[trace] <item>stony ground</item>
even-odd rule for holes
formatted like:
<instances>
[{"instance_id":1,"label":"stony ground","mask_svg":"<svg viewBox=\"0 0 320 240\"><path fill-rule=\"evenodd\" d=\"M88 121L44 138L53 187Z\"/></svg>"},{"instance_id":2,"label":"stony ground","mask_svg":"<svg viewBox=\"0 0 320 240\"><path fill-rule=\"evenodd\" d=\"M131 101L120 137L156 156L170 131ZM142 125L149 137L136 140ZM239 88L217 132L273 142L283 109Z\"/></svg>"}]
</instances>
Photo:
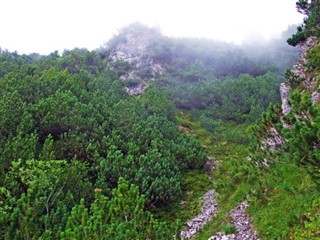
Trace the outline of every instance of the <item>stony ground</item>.
<instances>
[{"instance_id":1,"label":"stony ground","mask_svg":"<svg viewBox=\"0 0 320 240\"><path fill-rule=\"evenodd\" d=\"M245 211L248 206L248 204L245 200L229 212L232 219L231 223L235 228L236 230L234 234L226 234L219 232L214 236L211 237L207 240L259 240L259 239L251 223L249 215ZM218 211L217 195L216 191L213 189L205 193L200 199L203 203L200 214L199 214L191 220L186 223L185 229L180 232L181 239L190 239L209 221L213 218ZM210 173L218 166L212 158L208 157L205 168L206 172Z\"/></svg>"},{"instance_id":2,"label":"stony ground","mask_svg":"<svg viewBox=\"0 0 320 240\"><path fill-rule=\"evenodd\" d=\"M249 217L245 210L248 206L247 202L245 201L236 206L234 209L231 210L230 215L232 219L232 223L235 227L236 228L236 232L234 234L230 234L226 235L220 232L208 239L209 240L259 240L259 239L255 230L254 229Z\"/></svg>"},{"instance_id":3,"label":"stony ground","mask_svg":"<svg viewBox=\"0 0 320 240\"><path fill-rule=\"evenodd\" d=\"M189 239L193 237L197 232L200 228L201 228L210 220L211 220L218 210L218 206L216 198L217 194L216 194L215 190L209 190L201 199L204 203L201 210L201 213L191 220L186 223L186 229L182 231L181 230L180 237L183 239Z\"/></svg>"}]
</instances>

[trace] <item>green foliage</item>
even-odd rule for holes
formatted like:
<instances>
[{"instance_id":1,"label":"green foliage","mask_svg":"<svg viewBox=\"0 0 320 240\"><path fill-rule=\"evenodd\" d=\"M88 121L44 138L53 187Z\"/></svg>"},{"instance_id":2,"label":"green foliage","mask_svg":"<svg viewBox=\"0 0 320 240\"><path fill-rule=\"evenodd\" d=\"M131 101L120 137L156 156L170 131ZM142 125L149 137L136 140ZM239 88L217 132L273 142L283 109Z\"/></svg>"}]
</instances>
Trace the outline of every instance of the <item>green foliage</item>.
<instances>
[{"instance_id":1,"label":"green foliage","mask_svg":"<svg viewBox=\"0 0 320 240\"><path fill-rule=\"evenodd\" d=\"M288 70L287 69L285 76L287 80L287 82L288 82L294 86L299 86L303 80L303 78L301 78L293 73L292 71Z\"/></svg>"},{"instance_id":2,"label":"green foliage","mask_svg":"<svg viewBox=\"0 0 320 240\"><path fill-rule=\"evenodd\" d=\"M255 121L268 106L271 103L279 102L278 85L281 79L280 79L275 75L270 72L264 75L254 78L249 75L242 75L237 79L230 79L223 82L219 87L219 91L216 92L216 101L209 106L202 117L204 125L209 129L214 130L214 125L217 124L219 128L219 121L232 121L236 123L251 122Z\"/></svg>"},{"instance_id":3,"label":"green foliage","mask_svg":"<svg viewBox=\"0 0 320 240\"><path fill-rule=\"evenodd\" d=\"M175 117L175 108L165 92L151 87L141 97L130 97L125 93L123 84L117 77L117 73L107 67L107 59L102 58L99 54L82 49L76 49L71 51L65 51L61 57L56 52L46 56L34 56L25 60L25 56L7 53L0 53L6 61L0 63L1 76L0 81L0 171L0 221L0 239L59 239L61 231L71 238L86 237L75 231L73 236L68 234L71 230L66 227L72 209L86 219L86 212L90 213L90 205L101 208L91 214L104 214L105 220L120 215L107 224L108 230L114 233L106 237L121 239L125 238L144 239L148 237L155 239L168 239L169 234L163 225L144 212L144 207L165 206L181 196L181 174L191 169L199 169L203 167L207 154L197 141L190 136L183 136L179 133ZM109 212L92 203L93 188L99 188L106 197L114 196L108 203ZM130 212L143 216L139 221L132 216L130 223L125 223L121 208L122 204L129 204ZM119 188L117 194L114 190L120 177L125 177L130 184L134 183L137 187L125 189L126 183L122 183L125 193ZM101 228L103 223L94 222L95 226ZM126 194L127 198L122 198L121 194Z\"/></svg>"},{"instance_id":4,"label":"green foliage","mask_svg":"<svg viewBox=\"0 0 320 240\"><path fill-rule=\"evenodd\" d=\"M250 147L249 149L251 154L250 155L251 161L256 165L264 168L277 161L279 156L282 156L283 152L281 146L282 141L278 142L277 139L284 139L281 133L281 129L283 129L280 119L282 112L282 108L278 105L270 105L268 109L262 114L260 120L252 128L252 132L253 136L251 140ZM272 149L267 143L268 139L275 145Z\"/></svg>"},{"instance_id":5,"label":"green foliage","mask_svg":"<svg viewBox=\"0 0 320 240\"><path fill-rule=\"evenodd\" d=\"M215 181L214 188L218 193L219 213L198 234L194 239L207 239L219 231L231 232L234 230L229 228L230 219L228 215L231 209L245 199L249 202L248 212L252 218L254 225L258 231L259 236L263 239L285 239L289 238L295 227L300 226L303 215L306 211L306 207L315 199L319 197L317 186L309 174L307 170L300 167L288 160L284 160L272 164L266 169L259 168L248 159L247 141L236 141L232 142L230 137L234 134L227 134L223 136L224 131L219 138L210 136L210 131L204 134L197 122L184 112L178 117L179 122L185 126L185 133L196 134L201 143L208 146L208 151L211 155L220 160L220 166L213 172L213 177ZM264 120L259 123L260 126L267 121L270 127L276 125L280 108L272 106L269 112L264 113ZM242 127L229 125L227 131L232 132L239 136L252 134L252 131L246 131L244 126ZM264 133L263 130L254 133L262 137Z\"/></svg>"},{"instance_id":6,"label":"green foliage","mask_svg":"<svg viewBox=\"0 0 320 240\"><path fill-rule=\"evenodd\" d=\"M285 62L285 58L294 59L289 50L273 47L286 55L273 63L268 59L253 55L229 44L205 40L169 39L162 36L156 28L149 32L153 50L150 54L155 63L161 63L167 70L159 81L155 80L141 97L129 97L123 87L137 84L137 80L119 81L118 77L131 70L131 65L120 61L112 65L117 71L109 70L110 60L107 56L112 47L125 41L120 35L108 43L108 49L97 52L80 49L66 51L60 56L56 51L45 57L35 54L29 56L0 50L0 239L172 239L180 224L167 225L156 220L146 209L166 209L170 217L160 217L171 220L181 214L184 221L199 210L198 197L211 187L211 177L201 173L208 153L224 160L215 175L216 187L221 193L220 202L226 202L218 217L221 221L214 228L231 232L235 230L227 224L224 216L235 204L247 196L251 189L253 206L258 208L256 216L261 213L260 199L266 197L259 194L270 182L256 179L261 170L256 168L246 159L248 138L245 125L235 127L234 123L252 123L269 103L278 101L277 85L282 79L277 76L290 61ZM176 107L200 110L201 116L195 120L188 116L176 118ZM308 153L307 146L316 136L306 127L301 146ZM144 26L135 23L135 30L128 28L122 31L138 36L145 30ZM144 78L151 78L151 70L142 65L139 74ZM291 214L287 223L274 236L279 237L293 221ZM301 214L300 204L289 202L289 206L298 207L294 214ZM311 109L312 115L312 122L317 122L316 110ZM284 185L285 193L295 193L294 189ZM292 156L300 158L294 151L297 142L293 141ZM180 203L180 199L192 202L192 207ZM289 199L284 196L280 202L274 201L281 206ZM313 160L318 156L315 151L307 156ZM178 123L182 124L183 135L179 132ZM306 186L307 191L311 190L308 177ZM300 174L293 175L300 181ZM319 61L314 58L313 66ZM284 180L293 181L290 176ZM288 168L295 174L295 169ZM268 70L277 72L272 74Z\"/></svg>"},{"instance_id":7,"label":"green foliage","mask_svg":"<svg viewBox=\"0 0 320 240\"><path fill-rule=\"evenodd\" d=\"M118 71L119 76L124 75L133 70L139 77L134 80L125 81L127 86L134 85L142 81L153 79L152 84L162 89L166 89L170 97L178 108L185 110L198 109L202 110L207 108L214 104L221 106L221 96L224 96L226 85L232 85L230 78L235 80L239 78L241 82L244 77L240 75L247 74L255 78L261 76L265 80L257 79L255 84L264 86L257 87L257 92L252 98L257 99L266 97L266 92L272 99L273 103L278 94L277 89L282 76L286 69L291 67L298 55L296 50L290 47L284 42L288 35L290 35L293 27L291 26L282 34L281 39L273 40L266 44L259 43L251 44L245 44L242 46L206 39L197 39L179 38L173 39L162 36L158 29L148 27L138 23L135 23L123 29L107 44L105 49L100 49L100 53L108 55L111 50L111 54L119 47L125 45L127 40L129 44L143 43L147 48L136 56L141 56L141 61L132 64L124 61L111 61L107 63ZM258 102L256 109L253 109L249 121L256 120L258 115L265 109L265 104ZM154 73L152 69L159 64L165 70L161 76ZM247 90L245 86L241 86L240 93ZM244 102L248 102L250 97L245 96ZM251 108L255 106L251 98ZM226 81L230 82L225 85L220 83ZM270 77L269 72L273 72L274 76ZM268 84L261 83L268 80ZM151 63L155 65L150 67ZM244 111L248 110L246 106ZM240 113L246 115L249 113ZM134 66L138 63L137 68Z\"/></svg>"},{"instance_id":8,"label":"green foliage","mask_svg":"<svg viewBox=\"0 0 320 240\"><path fill-rule=\"evenodd\" d=\"M320 35L320 1L318 0L300 0L296 2L297 9L298 11L306 16L304 20L304 24L298 27L297 29L297 33L293 34L287 41L289 45L295 46L306 39L310 36L315 36L319 37Z\"/></svg>"},{"instance_id":9,"label":"green foliage","mask_svg":"<svg viewBox=\"0 0 320 240\"><path fill-rule=\"evenodd\" d=\"M144 197L139 194L138 187L131 185L122 178L119 178L118 187L112 191L112 198L109 200L108 198L101 194L101 189L96 189L96 194L95 199L89 208L86 207L83 198L79 205L73 207L71 214L68 219L66 229L60 233L61 239L135 239L169 239L173 237L165 224L154 219L150 213L144 210Z\"/></svg>"},{"instance_id":10,"label":"green foliage","mask_svg":"<svg viewBox=\"0 0 320 240\"><path fill-rule=\"evenodd\" d=\"M226 235L230 234L234 234L236 231L236 227L234 225L230 224L226 224L222 226L222 230Z\"/></svg>"},{"instance_id":11,"label":"green foliage","mask_svg":"<svg viewBox=\"0 0 320 240\"><path fill-rule=\"evenodd\" d=\"M320 67L320 46L314 46L308 51L307 56L308 61L306 65L311 70L308 70L315 73L319 73Z\"/></svg>"},{"instance_id":12,"label":"green foliage","mask_svg":"<svg viewBox=\"0 0 320 240\"><path fill-rule=\"evenodd\" d=\"M4 183L1 188L0 207L2 217L0 222L1 236L4 239L33 239L37 238L56 239L66 223L68 213L75 204L79 203L80 199L84 198L89 202L91 193L91 185L87 178L87 169L85 165L75 160L70 163L56 160L52 161L29 160L24 163L20 161L16 161L12 162L11 170L5 174Z\"/></svg>"},{"instance_id":13,"label":"green foliage","mask_svg":"<svg viewBox=\"0 0 320 240\"><path fill-rule=\"evenodd\" d=\"M257 165L265 167L257 179L258 184L250 195L251 204L249 210L261 237L268 239L319 239L319 234L317 230L319 226L318 202L319 196L318 188L319 182L319 129L320 125L319 118L319 104L312 104L310 93L302 84L305 79L296 76L287 71L286 78L293 86L289 96L289 102L291 109L289 115L283 116L280 106L271 106L262 116L258 124L253 128L255 137L251 151L251 161ZM318 47L313 47L307 51L308 62L306 66L309 70L305 73L310 77L318 77ZM304 13L311 16L314 8L318 1L299 1L301 9ZM265 143L269 140L277 139L283 139L272 148ZM310 33L310 26L307 19L305 29L301 29L307 38ZM285 121L288 126L283 126Z\"/></svg>"},{"instance_id":14,"label":"green foliage","mask_svg":"<svg viewBox=\"0 0 320 240\"><path fill-rule=\"evenodd\" d=\"M247 158L248 151L246 145L242 143L230 144L216 143L216 148L215 150L218 154L221 150L220 158L222 161L219 167L215 171L213 175L215 182L215 188L219 195L218 200L220 211L216 217L203 230L196 239L206 239L218 232L224 230L230 221L227 216L230 210L245 199L249 202L248 212L259 235L262 239L284 239L288 238L294 227L300 225L300 221L299 217L306 211L306 206L319 197L317 186L306 169L301 168L294 163L288 161L271 164L267 169L260 169ZM243 135L243 129L237 133Z\"/></svg>"},{"instance_id":15,"label":"green foliage","mask_svg":"<svg viewBox=\"0 0 320 240\"><path fill-rule=\"evenodd\" d=\"M260 166L264 165L263 162L267 163L271 163L276 160L280 161L285 160L293 162L300 166L304 166L315 178L316 181L319 181L319 172L318 170L320 165L319 160L318 148L319 144L319 129L320 125L319 118L319 111L318 106L311 103L311 98L308 93L301 93L294 91L290 98L291 112L283 119L291 126L288 128L283 127L280 120L281 116L281 111L278 106L272 107L262 115L262 118L259 124L255 129L256 142L253 148L252 146L252 160ZM265 143L266 139L274 138L275 130L279 136L286 140L275 149L268 149ZM275 129L274 131L270 131L271 128Z\"/></svg>"},{"instance_id":16,"label":"green foliage","mask_svg":"<svg viewBox=\"0 0 320 240\"><path fill-rule=\"evenodd\" d=\"M296 46L298 43L303 42L307 38L306 34L303 30L304 25L303 27L303 25L297 28L297 32L290 37L287 41L289 45L294 46Z\"/></svg>"},{"instance_id":17,"label":"green foliage","mask_svg":"<svg viewBox=\"0 0 320 240\"><path fill-rule=\"evenodd\" d=\"M320 165L319 158L319 151L318 147L320 143L319 134L320 121L319 116L319 110L317 106L312 105L311 101L311 97L305 94L301 94L295 91L290 99L290 102L292 109L289 115L285 119L293 126L288 129L283 129L283 133L287 140L286 149L287 154L286 158L291 159L291 161L294 161L300 165L307 167L311 174L313 174L318 180L319 176L318 169Z\"/></svg>"},{"instance_id":18,"label":"green foliage","mask_svg":"<svg viewBox=\"0 0 320 240\"><path fill-rule=\"evenodd\" d=\"M202 115L201 116L201 126L207 130L213 133L217 133L217 134L225 130L225 122L220 119L217 119L217 120L211 117L204 114Z\"/></svg>"},{"instance_id":19,"label":"green foliage","mask_svg":"<svg viewBox=\"0 0 320 240\"><path fill-rule=\"evenodd\" d=\"M271 166L269 171L261 173L257 181L258 185L251 192L249 212L252 217L254 222L261 237L267 239L288 238L289 234L292 230L292 227L298 225L299 221L298 217L305 211L305 205L309 203L320 195L314 190L317 188L310 175L305 171L293 163L283 162L285 163L277 163Z\"/></svg>"},{"instance_id":20,"label":"green foliage","mask_svg":"<svg viewBox=\"0 0 320 240\"><path fill-rule=\"evenodd\" d=\"M320 225L319 221L320 215L320 204L319 199L315 200L310 204L307 204L307 209L305 213L300 217L302 221L303 225L302 227L296 229L296 230L289 234L291 240L292 239L301 239L305 240L310 239L318 239L320 235Z\"/></svg>"}]
</instances>

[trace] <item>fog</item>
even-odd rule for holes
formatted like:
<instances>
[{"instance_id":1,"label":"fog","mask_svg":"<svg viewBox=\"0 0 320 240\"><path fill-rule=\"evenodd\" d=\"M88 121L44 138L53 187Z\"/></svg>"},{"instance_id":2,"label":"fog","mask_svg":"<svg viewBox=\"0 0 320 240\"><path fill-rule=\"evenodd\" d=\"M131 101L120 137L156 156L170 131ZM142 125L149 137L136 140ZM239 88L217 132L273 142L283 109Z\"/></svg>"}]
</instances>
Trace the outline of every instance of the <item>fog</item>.
<instances>
[{"instance_id":1,"label":"fog","mask_svg":"<svg viewBox=\"0 0 320 240\"><path fill-rule=\"evenodd\" d=\"M81 48L96 49L117 33L118 30L132 22L138 21L149 26L158 27L164 35L172 37L190 37L216 39L238 44L253 41L266 41L273 37L279 37L281 33L287 29L288 25L301 23L303 17L295 9L295 0L231 0L227 1L209 0L177 0L173 1L165 0L160 1L152 0L138 0L134 1L126 0L109 1L99 0L70 0L66 1L60 0L28 0L1 0L0 31L0 48L21 53L28 53L37 52L43 54L47 54L56 50L61 52L65 49Z\"/></svg>"}]
</instances>

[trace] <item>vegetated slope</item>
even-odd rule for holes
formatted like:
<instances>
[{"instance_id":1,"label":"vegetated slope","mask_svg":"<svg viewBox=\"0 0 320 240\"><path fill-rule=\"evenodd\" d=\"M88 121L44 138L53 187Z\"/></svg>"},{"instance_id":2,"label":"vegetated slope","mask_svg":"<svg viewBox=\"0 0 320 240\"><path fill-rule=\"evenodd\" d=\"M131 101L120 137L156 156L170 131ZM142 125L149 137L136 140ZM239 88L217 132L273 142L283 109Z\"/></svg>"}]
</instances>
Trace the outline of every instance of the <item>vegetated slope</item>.
<instances>
[{"instance_id":1,"label":"vegetated slope","mask_svg":"<svg viewBox=\"0 0 320 240\"><path fill-rule=\"evenodd\" d=\"M238 46L233 44L205 39L169 38L162 35L157 29L149 28L139 23L135 23L123 29L100 50L101 54L110 59L109 65L119 72L120 77L124 82L129 92L135 94L143 91L147 85L151 84L166 90L178 108L188 110L194 109L201 110L208 108L224 108L228 106L233 109L225 114L231 116L234 109L232 105L243 106L235 118L239 118L238 114L242 115L242 121L246 120L251 113L255 119L269 103L279 101L276 93L278 84L283 80L283 74L287 68L291 67L297 56L296 50L285 43L285 39L292 31L292 26L283 34L281 39L275 40L265 44L252 44L251 47L245 46ZM230 89L246 95L245 100L237 103L237 99L227 102L228 90L235 82L239 82L237 89ZM254 96L249 100L250 96L255 94L261 96L261 103L257 101L258 97ZM266 92L263 95L255 92L262 89ZM241 76L246 73L250 76Z\"/></svg>"},{"instance_id":2,"label":"vegetated slope","mask_svg":"<svg viewBox=\"0 0 320 240\"><path fill-rule=\"evenodd\" d=\"M91 52L84 49L65 51L61 56L56 52L44 57L37 54L25 55L1 51L0 56L0 169L0 239L170 239L178 226L173 223L169 226L156 220L148 210L165 207L180 198L183 189L180 175L192 170L202 170L207 153L194 137L180 134L176 118L176 108L199 111L202 126L214 133L223 133L230 124L254 121L270 102L277 102L276 85L283 80L279 75L290 61L279 58L279 63L273 63L270 59L255 55L230 44L196 39L168 39L155 30L135 25L126 29L108 44L107 48ZM283 48L284 55L295 56L294 50ZM131 97L127 93L134 94L145 92L141 97ZM223 174L216 180L223 182ZM231 180L223 185L232 184Z\"/></svg>"},{"instance_id":3,"label":"vegetated slope","mask_svg":"<svg viewBox=\"0 0 320 240\"><path fill-rule=\"evenodd\" d=\"M221 165L214 171L215 189L219 194L218 203L221 209L215 218L202 229L195 239L206 239L218 232L232 233L232 223L228 217L228 213L240 202L246 199L249 204L248 211L261 239L319 239L319 205L320 194L319 189L319 69L320 64L319 59L320 54L319 47L319 1L297 1L298 9L307 15L304 26L298 28L298 36L302 37L297 43L302 52L298 61L292 71L286 73L287 82L281 85L282 105L273 105L263 115L261 119L253 129L255 140L251 142L250 157L231 155L237 147L228 148L231 139L237 139L239 136L249 134L244 131L240 132L232 138L227 138L222 143L217 139L216 150L225 148L226 157L221 156ZM238 145L237 149L239 153L246 149L246 145Z\"/></svg>"},{"instance_id":4,"label":"vegetated slope","mask_svg":"<svg viewBox=\"0 0 320 240\"><path fill-rule=\"evenodd\" d=\"M180 135L175 118L175 107L164 92L150 88L139 98L128 96L116 72L111 70L98 53L80 49L66 51L63 56L53 53L47 56L19 55L15 53L1 52L0 105L0 169L0 239L147 239L168 239L174 234L168 229L176 227L172 223L169 228L163 223L156 221L146 209L167 205L180 196L181 190L180 174L191 169L199 169L203 166L206 156L205 151L193 137Z\"/></svg>"},{"instance_id":5,"label":"vegetated slope","mask_svg":"<svg viewBox=\"0 0 320 240\"><path fill-rule=\"evenodd\" d=\"M283 85L289 85L292 89L282 87L283 97L290 109L285 111L287 115L285 116L280 104L271 106L269 110L264 113L260 121L253 127L242 125L234 126L230 125L222 131L218 131L206 141L200 137L203 144L205 141L211 155L220 160L219 167L212 173L215 181L214 188L218 194L218 200L219 212L198 234L194 239L207 239L219 232L226 234L235 233L234 222L230 219L229 212L245 199L249 205L247 210L261 239L319 239L319 201L320 197L319 188L319 123L319 101L317 97L319 89L319 64L315 62L319 57L319 39L311 37L299 45L303 52L293 70L287 73L288 81ZM250 148L248 144L248 138L252 133L256 136L250 140ZM199 136L202 132L197 130Z\"/></svg>"},{"instance_id":6,"label":"vegetated slope","mask_svg":"<svg viewBox=\"0 0 320 240\"><path fill-rule=\"evenodd\" d=\"M310 202L303 216L301 216L304 226L294 232L290 236L294 239L316 239L319 235L319 224L317 219L319 218L319 198L318 194L319 174L319 98L319 70L320 42L318 38L310 37L299 46L304 50L297 64L292 71L287 74L288 78L287 87L288 94L283 94L289 98L286 101L288 105L285 112L280 106L273 106L263 115L262 119L257 128L256 135L259 140L254 152L252 156L254 161L261 167L271 167L283 164L295 164L308 173L312 177L315 184L314 189L309 189L314 192L314 197L309 200Z\"/></svg>"},{"instance_id":7,"label":"vegetated slope","mask_svg":"<svg viewBox=\"0 0 320 240\"><path fill-rule=\"evenodd\" d=\"M276 197L284 196L283 192L291 193L295 198L300 200L294 204L295 200L291 200L285 197L286 202L279 200L278 204L282 202L283 206L288 209L288 215L291 215L291 229L282 225L283 232L280 236L292 239L319 239L320 230L319 219L319 168L320 164L319 133L320 122L319 113L319 100L320 92L319 88L320 74L320 60L319 17L320 1L297 1L298 10L306 15L305 24L298 29L298 33L293 36L288 42L298 47L301 53L300 57L293 69L287 72L287 82L281 86L282 92L282 106L277 105L271 106L269 110L263 114L261 121L257 126L255 130L256 138L257 142L253 147L252 159L263 171L272 173L276 169L281 169L283 176L279 176L287 183L273 185L274 189L266 188L265 199L266 203L272 206L276 202ZM303 179L304 183L298 188L294 187L298 179ZM290 169L295 179L290 179L286 172L285 168ZM266 221L262 220L263 216L257 214L256 222L259 224ZM264 182L265 187L271 184ZM296 212L294 216L290 212ZM286 207L291 206L291 210ZM262 202L263 198L258 200ZM285 184L287 188L283 188ZM301 206L301 202L305 204Z\"/></svg>"}]
</instances>

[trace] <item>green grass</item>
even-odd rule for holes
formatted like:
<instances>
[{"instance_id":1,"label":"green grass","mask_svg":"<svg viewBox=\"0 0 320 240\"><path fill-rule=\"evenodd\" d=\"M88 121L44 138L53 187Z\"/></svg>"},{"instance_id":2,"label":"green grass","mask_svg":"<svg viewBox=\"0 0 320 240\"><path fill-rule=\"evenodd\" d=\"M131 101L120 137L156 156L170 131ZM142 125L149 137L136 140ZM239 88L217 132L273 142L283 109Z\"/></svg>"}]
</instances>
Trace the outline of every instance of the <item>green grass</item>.
<instances>
[{"instance_id":1,"label":"green grass","mask_svg":"<svg viewBox=\"0 0 320 240\"><path fill-rule=\"evenodd\" d=\"M225 126L225 130L216 135L202 128L199 119L188 113L183 112L179 114L177 118L180 125L184 126L181 130L186 134L191 135L197 138L202 145L206 148L208 155L221 162L220 168L211 175L215 180L215 186L211 185L210 189L214 188L217 189L217 185L225 186L227 183L231 186L226 193L219 193L218 201L219 203L219 211L215 217L197 234L194 239L207 239L219 231L226 232L226 226L229 226L231 219L228 213L233 208L245 197L250 187L248 184L244 184L240 187L242 175L237 173L243 161L247 162L248 151L247 146L247 125L238 125L228 124ZM239 176L230 176L228 175L234 171ZM189 220L199 212L196 212L195 214L187 216ZM236 184L233 180L237 180ZM188 200L185 204L189 204ZM244 139L243 135L246 136Z\"/></svg>"},{"instance_id":2,"label":"green grass","mask_svg":"<svg viewBox=\"0 0 320 240\"><path fill-rule=\"evenodd\" d=\"M226 224L222 226L222 231L223 233L228 235L229 234L234 234L236 231L237 230L235 226L231 224Z\"/></svg>"},{"instance_id":3,"label":"green grass","mask_svg":"<svg viewBox=\"0 0 320 240\"><path fill-rule=\"evenodd\" d=\"M185 126L180 130L185 133L196 137L207 150L208 154L221 162L220 166L211 175L207 175L200 171L192 171L182 176L183 188L183 196L175 203L157 212L157 216L168 222L173 222L178 218L185 222L198 214L202 205L198 199L208 190L214 188L218 193L219 211L215 217L199 231L193 240L202 240L207 239L219 232L232 232L229 213L235 206L245 199L249 202L248 212L261 239L288 239L291 232L303 225L303 217L308 205L315 199L320 199L320 195L316 185L305 169L289 162L279 162L264 170L258 168L248 160L248 143L249 127L245 125L236 125L228 124L223 132L215 136L201 127L200 121L187 113L179 113L178 118L179 124Z\"/></svg>"},{"instance_id":4,"label":"green grass","mask_svg":"<svg viewBox=\"0 0 320 240\"><path fill-rule=\"evenodd\" d=\"M180 112L177 117L178 123L185 128L181 131L198 139L201 144L205 147L209 155L215 157L216 159L223 158L230 155L234 154L236 156L239 154L243 154L243 151L246 151L247 145L249 143L248 134L248 126L244 124L243 125L237 124L239 125L229 123L225 125L225 130L216 134L211 133L202 127L200 121L197 117L193 116L189 113L185 112Z\"/></svg>"},{"instance_id":5,"label":"green grass","mask_svg":"<svg viewBox=\"0 0 320 240\"><path fill-rule=\"evenodd\" d=\"M300 216L306 211L306 207L315 199L319 198L320 196L316 185L306 171L294 164L283 162L272 166L269 171L260 176L259 181L259 185L255 186L256 192L252 196L250 206L248 210L260 234L261 238L266 239L288 239L289 233L292 232L295 227L301 224Z\"/></svg>"},{"instance_id":6,"label":"green grass","mask_svg":"<svg viewBox=\"0 0 320 240\"><path fill-rule=\"evenodd\" d=\"M187 171L189 172L181 174L182 192L182 196L168 206L158 208L154 209L153 213L155 217L163 221L175 223L178 218L183 224L198 214L201 210L202 204L199 200L207 191L214 188L213 184L214 185L212 176L200 170ZM197 138L200 142L207 150L209 155L212 156L213 151L212 147L214 139L212 137L211 133L202 128L199 121L194 121L189 113L183 113L178 115L178 119L179 125L184 126L180 129L184 134L191 135Z\"/></svg>"},{"instance_id":7,"label":"green grass","mask_svg":"<svg viewBox=\"0 0 320 240\"><path fill-rule=\"evenodd\" d=\"M320 239L315 230L320 229L320 207L320 203L310 211L311 202L320 202L319 188L305 169L288 160L283 159L266 169L260 169L248 160L249 153L248 148L250 135L249 126L244 125L225 124L221 131L214 134L202 128L198 118L188 113L180 112L177 117L178 123L183 126L181 131L197 138L207 151L208 155L221 162L220 166L212 175L215 182L213 187L219 194L218 198L219 210L215 217L199 231L193 240L202 240L207 239L218 232L232 233L234 230L230 224L229 211L246 198L249 203L248 212L261 239L308 239L304 236L317 236L309 239ZM317 77L319 73L319 46L308 52L309 65ZM199 209L195 208L193 214L190 210L185 212L184 219L189 219L196 215ZM185 201L186 210L189 204L197 204L197 197ZM202 180L191 174L188 178L196 185L196 181ZM184 192L188 194L188 184ZM193 187L192 192L197 191L197 187ZM177 210L173 208L171 213L174 214ZM302 83L295 88L302 88ZM319 78L315 87L319 86Z\"/></svg>"}]
</instances>

